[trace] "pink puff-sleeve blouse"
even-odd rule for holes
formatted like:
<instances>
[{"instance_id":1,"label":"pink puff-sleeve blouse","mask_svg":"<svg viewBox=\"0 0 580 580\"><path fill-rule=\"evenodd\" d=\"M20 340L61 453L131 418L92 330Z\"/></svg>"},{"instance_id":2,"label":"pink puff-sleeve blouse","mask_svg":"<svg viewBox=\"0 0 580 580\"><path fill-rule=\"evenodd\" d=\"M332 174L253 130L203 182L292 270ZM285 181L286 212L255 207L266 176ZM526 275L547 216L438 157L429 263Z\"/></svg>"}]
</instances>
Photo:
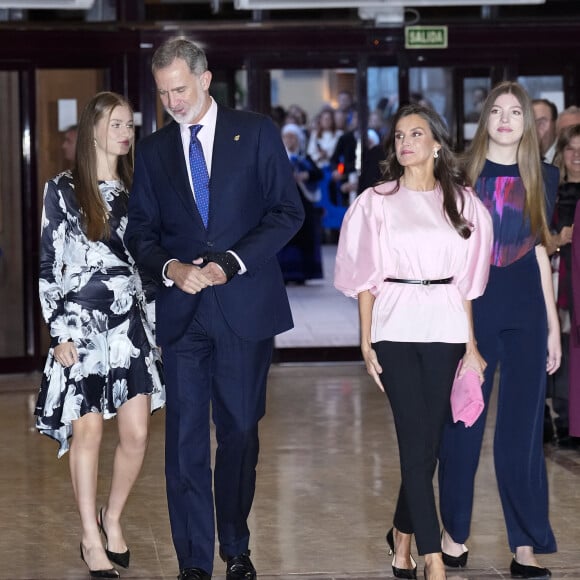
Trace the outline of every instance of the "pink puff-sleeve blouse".
<instances>
[{"instance_id":1,"label":"pink puff-sleeve blouse","mask_svg":"<svg viewBox=\"0 0 580 580\"><path fill-rule=\"evenodd\" d=\"M490 214L470 188L464 189L464 204L463 215L472 226L472 234L467 240L461 237L447 219L443 210L443 193L439 187L431 191L413 191L402 186L394 193L395 182L387 182L363 192L350 207L346 214L341 228L336 257L334 286L348 297L356 298L359 293L368 290L375 296L371 326L371 341L428 342L465 343L468 339L468 321L462 300L472 300L482 295L488 279L493 238L493 232ZM406 279L432 280L453 277L451 284L429 285L418 285L387 282L386 277Z\"/></svg>"}]
</instances>

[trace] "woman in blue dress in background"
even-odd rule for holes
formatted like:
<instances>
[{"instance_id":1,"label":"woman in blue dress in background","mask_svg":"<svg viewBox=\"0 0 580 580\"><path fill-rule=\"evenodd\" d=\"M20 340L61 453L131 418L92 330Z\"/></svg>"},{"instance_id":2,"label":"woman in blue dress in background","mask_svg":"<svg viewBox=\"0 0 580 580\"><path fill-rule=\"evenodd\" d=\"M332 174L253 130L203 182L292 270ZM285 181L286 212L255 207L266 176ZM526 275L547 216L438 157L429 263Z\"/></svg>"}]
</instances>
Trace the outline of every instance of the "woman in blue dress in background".
<instances>
[{"instance_id":1,"label":"woman in blue dress in background","mask_svg":"<svg viewBox=\"0 0 580 580\"><path fill-rule=\"evenodd\" d=\"M159 370L159 352L155 345L154 332L146 317L146 300L139 275L123 241L127 218L128 191L131 185L134 138L133 112L126 99L114 93L104 92L96 95L85 108L80 118L74 169L63 173L48 181L45 186L41 233L39 292L43 315L50 329L51 342L35 412L37 429L59 442L59 458L69 450L71 479L81 520L80 555L94 578L116 578L120 575L112 563L127 568L130 556L120 524L120 518L129 494L142 466L148 439L149 418L152 411L164 405L165 395ZM115 453L111 485L107 502L97 513L96 502L99 455L104 420L117 416L119 440Z\"/></svg>"}]
</instances>

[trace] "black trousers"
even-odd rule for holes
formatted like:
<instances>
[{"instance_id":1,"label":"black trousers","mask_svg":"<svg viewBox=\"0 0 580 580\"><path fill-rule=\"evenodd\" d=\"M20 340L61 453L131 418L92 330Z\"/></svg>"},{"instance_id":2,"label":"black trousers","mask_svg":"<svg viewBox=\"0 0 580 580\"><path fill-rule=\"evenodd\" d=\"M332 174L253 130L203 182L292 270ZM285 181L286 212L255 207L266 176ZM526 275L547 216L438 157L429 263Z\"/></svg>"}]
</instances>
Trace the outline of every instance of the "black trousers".
<instances>
[{"instance_id":1,"label":"black trousers","mask_svg":"<svg viewBox=\"0 0 580 580\"><path fill-rule=\"evenodd\" d=\"M441 552L440 530L433 485L433 479L436 467L440 440L443 427L450 414L450 392L457 365L465 350L465 343L413 343L382 341L373 345L383 370L381 378L392 409L398 441L402 482L393 521L395 527L403 533L414 533L419 554Z\"/></svg>"}]
</instances>

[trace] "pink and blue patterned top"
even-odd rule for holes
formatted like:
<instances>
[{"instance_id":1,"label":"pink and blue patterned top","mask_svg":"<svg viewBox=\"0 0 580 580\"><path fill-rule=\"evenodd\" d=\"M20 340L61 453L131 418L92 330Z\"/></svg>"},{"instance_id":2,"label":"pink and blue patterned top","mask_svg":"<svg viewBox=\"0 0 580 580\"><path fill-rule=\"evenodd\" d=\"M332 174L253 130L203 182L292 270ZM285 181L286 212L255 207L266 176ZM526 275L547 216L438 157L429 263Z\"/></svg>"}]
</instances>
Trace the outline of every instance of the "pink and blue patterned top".
<instances>
[{"instance_id":1,"label":"pink and blue patterned top","mask_svg":"<svg viewBox=\"0 0 580 580\"><path fill-rule=\"evenodd\" d=\"M521 258L534 248L539 242L537 236L532 233L529 217L525 215L525 189L519 173L518 165L503 165L487 160L474 188L478 196L492 216L494 240L491 261L491 265L501 267L508 266ZM559 178L559 171L554 165L542 164L546 196L546 216L550 224L555 204Z\"/></svg>"}]
</instances>

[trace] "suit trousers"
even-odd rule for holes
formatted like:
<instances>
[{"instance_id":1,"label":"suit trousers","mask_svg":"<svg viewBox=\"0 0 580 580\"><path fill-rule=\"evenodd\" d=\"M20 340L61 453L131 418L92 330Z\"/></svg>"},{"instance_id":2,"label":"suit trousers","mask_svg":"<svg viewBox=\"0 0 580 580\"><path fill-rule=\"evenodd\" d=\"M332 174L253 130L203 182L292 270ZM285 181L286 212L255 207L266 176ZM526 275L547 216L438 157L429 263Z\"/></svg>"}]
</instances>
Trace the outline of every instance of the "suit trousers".
<instances>
[{"instance_id":1,"label":"suit trousers","mask_svg":"<svg viewBox=\"0 0 580 580\"><path fill-rule=\"evenodd\" d=\"M217 288L203 289L195 317L179 340L163 349L167 397L166 422L166 470L167 495L172 535L180 568L199 567L211 574L213 568L215 536L214 519L214 500L219 543L226 555L233 556L248 550L249 534L247 523L254 495L259 446L258 423L265 412L266 383L273 350L273 338L259 341L248 341L240 338L231 330L221 311L216 295ZM216 451L213 494L212 487L210 431L210 408L215 428L217 447Z\"/></svg>"},{"instance_id":2,"label":"suit trousers","mask_svg":"<svg viewBox=\"0 0 580 580\"><path fill-rule=\"evenodd\" d=\"M382 341L373 345L383 371L381 378L392 409L398 442L402 484L400 488L393 524L401 532L414 533L419 554L441 552L440 530L433 485L433 478L437 464L438 450L442 429L450 413L450 392L458 363L465 350L465 343L417 343Z\"/></svg>"},{"instance_id":3,"label":"suit trousers","mask_svg":"<svg viewBox=\"0 0 580 580\"><path fill-rule=\"evenodd\" d=\"M455 542L465 543L469 536L474 494L474 485L496 368L500 364L500 373L494 441L493 445L496 477L507 529L509 545L512 552L519 546L533 546L535 553L550 553L557 550L548 515L548 489L543 448L543 423L546 387L547 317L537 260L534 249L512 264L505 267L491 267L489 282L484 295L472 302L475 333L479 350L487 363L483 388L486 409L471 428L449 422L445 427L440 452L439 476L440 508L443 525Z\"/></svg>"}]
</instances>

